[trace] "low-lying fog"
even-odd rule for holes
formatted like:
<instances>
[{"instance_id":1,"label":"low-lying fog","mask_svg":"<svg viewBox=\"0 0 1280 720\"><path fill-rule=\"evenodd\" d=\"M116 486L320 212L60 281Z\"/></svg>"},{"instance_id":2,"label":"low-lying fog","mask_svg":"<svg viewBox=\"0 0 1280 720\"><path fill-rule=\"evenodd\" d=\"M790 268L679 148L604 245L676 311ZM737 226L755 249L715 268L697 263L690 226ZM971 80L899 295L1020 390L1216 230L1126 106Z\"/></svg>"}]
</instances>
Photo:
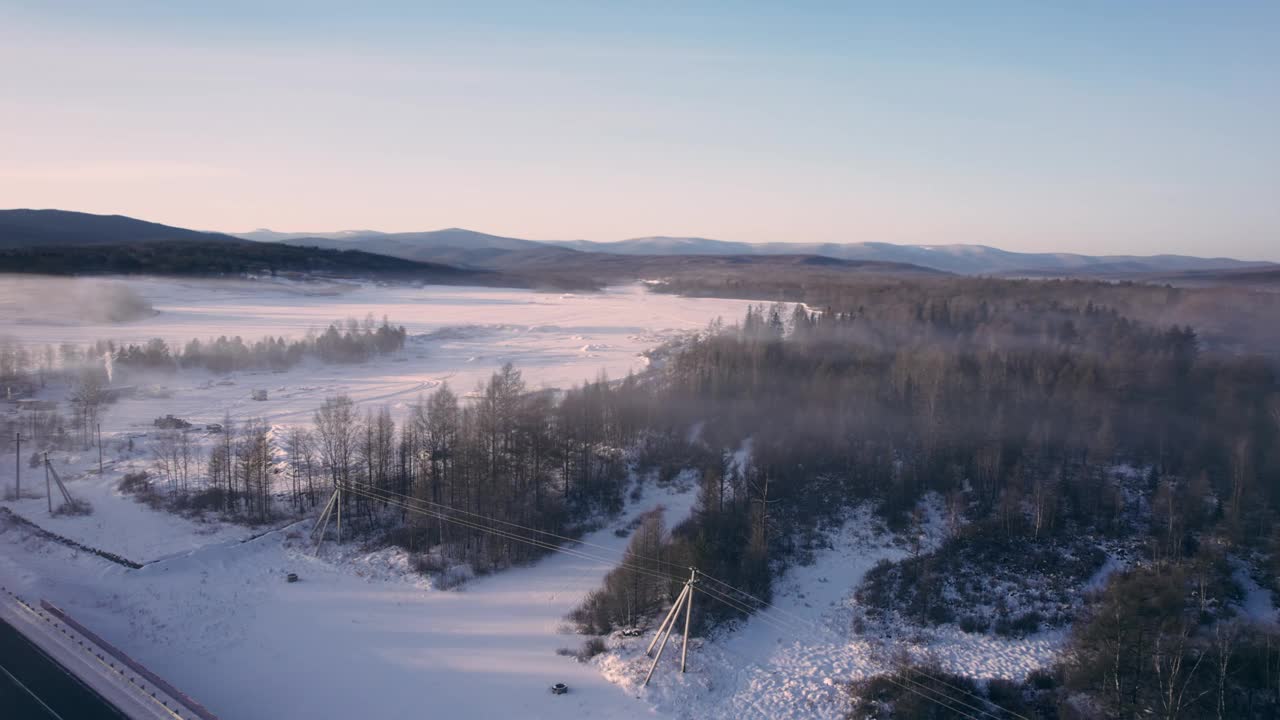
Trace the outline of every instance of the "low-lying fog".
<instances>
[{"instance_id":1,"label":"low-lying fog","mask_svg":"<svg viewBox=\"0 0 1280 720\"><path fill-rule=\"evenodd\" d=\"M729 323L743 316L747 302L650 294L638 285L616 287L601 293L565 294L509 289L263 280L220 281L156 278L107 280L10 278L0 276L0 336L31 347L72 343L82 346L100 340L138 344L158 336L177 349L189 340L238 335L251 342L268 335L298 338L340 320L370 316L406 327L410 336L403 351L359 365L324 365L311 361L284 373L240 371L228 378L194 370L127 381L157 392L150 399L120 402L105 412L104 430L122 431L148 424L156 415L170 413L212 423L229 411L233 417L262 417L270 422L306 421L326 396L346 392L359 402L392 405L395 412L444 380L464 395L504 362L514 362L530 387L565 387L606 374L615 379L647 365L642 352L684 333L700 330L719 316ZM252 390L268 390L267 402L251 401Z\"/></svg>"},{"instance_id":2,"label":"low-lying fog","mask_svg":"<svg viewBox=\"0 0 1280 720\"><path fill-rule=\"evenodd\" d=\"M72 325L107 325L146 318L154 314L154 308L129 282L92 278L54 278L23 275L0 275L0 336L11 336L38 343L47 341L43 333L25 331L29 327Z\"/></svg>"}]
</instances>

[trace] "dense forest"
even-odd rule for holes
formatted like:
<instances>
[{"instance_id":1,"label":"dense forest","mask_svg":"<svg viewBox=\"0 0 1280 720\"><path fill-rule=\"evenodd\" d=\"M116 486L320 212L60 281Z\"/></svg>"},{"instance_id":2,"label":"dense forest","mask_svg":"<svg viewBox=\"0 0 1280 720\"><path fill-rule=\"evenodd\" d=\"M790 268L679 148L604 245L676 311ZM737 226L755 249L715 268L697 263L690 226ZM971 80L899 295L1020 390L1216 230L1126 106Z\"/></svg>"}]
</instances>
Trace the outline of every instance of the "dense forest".
<instances>
[{"instance_id":1,"label":"dense forest","mask_svg":"<svg viewBox=\"0 0 1280 720\"><path fill-rule=\"evenodd\" d=\"M1227 287L1199 288L1076 279L1022 280L953 276L905 279L882 276L860 277L814 270L789 272L781 268L764 275L757 273L710 275L679 274L651 286L654 291L696 296L716 296L805 303L809 308L834 308L846 313L868 313L883 325L899 319L909 328L918 307L971 302L999 308L1001 312L1021 307L1028 310L1049 304L1080 308L1090 303L1113 310L1125 318L1157 328L1193 326L1203 350L1234 355L1259 354L1280 361L1280 293Z\"/></svg>"},{"instance_id":2,"label":"dense forest","mask_svg":"<svg viewBox=\"0 0 1280 720\"><path fill-rule=\"evenodd\" d=\"M110 244L0 247L0 272L53 275L140 274L193 276L240 276L249 274L305 273L341 277L369 277L413 279L445 284L510 285L512 281L486 271L461 269L435 263L418 262L353 250L336 250L227 239L184 239Z\"/></svg>"}]
</instances>

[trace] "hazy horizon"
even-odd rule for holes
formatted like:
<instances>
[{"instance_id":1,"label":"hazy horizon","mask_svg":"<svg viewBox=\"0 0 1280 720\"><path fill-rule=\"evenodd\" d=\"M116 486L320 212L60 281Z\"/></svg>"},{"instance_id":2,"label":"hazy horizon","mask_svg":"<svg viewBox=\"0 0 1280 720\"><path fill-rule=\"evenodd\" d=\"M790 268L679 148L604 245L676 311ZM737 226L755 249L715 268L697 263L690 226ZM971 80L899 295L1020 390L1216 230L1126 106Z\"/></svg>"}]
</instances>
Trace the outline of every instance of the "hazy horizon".
<instances>
[{"instance_id":1,"label":"hazy horizon","mask_svg":"<svg viewBox=\"0 0 1280 720\"><path fill-rule=\"evenodd\" d=\"M1060 9L1007 3L901 6L890 9L709 4L636 7L571 3L532 7L500 2L466 7L227 2L204 7L145 2L110 8L77 0L36 3L0 1L0 63L9 69L0 108L0 196L6 205L120 214L183 227L241 233L260 227L286 232L373 228L386 232L458 227L530 239L610 241L663 234L746 242L976 244L1023 252L1144 255L1173 254L1280 261L1280 211L1272 196L1280 183L1280 88L1271 77L1280 63L1280 5L1168 3L1152 8L1091 2Z\"/></svg>"},{"instance_id":2,"label":"hazy horizon","mask_svg":"<svg viewBox=\"0 0 1280 720\"><path fill-rule=\"evenodd\" d=\"M343 234L357 235L364 234L385 234L442 232L455 230L546 243L578 242L582 241L606 244L637 240L665 238L678 239L706 240L735 243L808 245L817 243L854 245L864 243L884 242L870 240L824 241L786 240L761 240L749 241L732 238L685 235L669 233L637 235L604 239L588 238L541 238L520 234L510 235L492 232L482 229L452 225L408 230L384 230L370 227L327 230L298 230L283 228L260 227L246 230L203 230L237 236L242 236L262 232L268 232L291 236L306 235L319 237ZM935 243L887 243L897 245L923 247L944 247L949 246L986 247L1017 252L1106 256L1122 256L1171 255L1187 253L1160 252L1152 253L1130 253L1121 251L1096 253L1088 253L1065 250L1014 250L1010 248L982 243L939 242ZM1223 255L1199 254L1194 256L1209 259L1217 257L1248 261L1280 261L1264 258L1242 257Z\"/></svg>"}]
</instances>

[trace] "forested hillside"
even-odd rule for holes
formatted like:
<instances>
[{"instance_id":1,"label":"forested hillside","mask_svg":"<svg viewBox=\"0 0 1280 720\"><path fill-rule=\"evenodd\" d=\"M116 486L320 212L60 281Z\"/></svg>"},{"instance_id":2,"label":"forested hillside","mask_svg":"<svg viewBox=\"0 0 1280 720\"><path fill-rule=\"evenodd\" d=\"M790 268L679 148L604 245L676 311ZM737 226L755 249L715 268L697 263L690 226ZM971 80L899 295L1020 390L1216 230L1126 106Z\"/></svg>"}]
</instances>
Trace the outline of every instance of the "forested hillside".
<instances>
[{"instance_id":1,"label":"forested hillside","mask_svg":"<svg viewBox=\"0 0 1280 720\"><path fill-rule=\"evenodd\" d=\"M1280 360L1280 293L1234 288L1188 288L1157 284L1087 280L1041 280L947 277L928 278L852 277L831 273L795 273L780 269L767 275L742 273L717 276L677 276L653 285L655 291L695 296L748 298L767 301L802 302L813 308L834 308L841 312L867 316L894 334L914 331L918 315L926 307L932 314L944 313L948 321L963 312L986 312L981 333L1003 332L1003 326L1015 322L1034 325L1042 320L1034 315L1038 308L1106 308L1127 319L1157 328L1188 325L1195 330L1201 349L1231 355L1257 354Z\"/></svg>"},{"instance_id":2,"label":"forested hillside","mask_svg":"<svg viewBox=\"0 0 1280 720\"><path fill-rule=\"evenodd\" d=\"M450 283L495 284L498 278L495 274L430 263L421 263L351 250L339 251L240 241L182 240L84 246L68 245L0 248L0 271L57 275L98 274L141 274L207 276L290 273L314 273L343 277L388 277Z\"/></svg>"},{"instance_id":3,"label":"forested hillside","mask_svg":"<svg viewBox=\"0 0 1280 720\"><path fill-rule=\"evenodd\" d=\"M1112 299L1137 312L1162 305L1168 290L1066 283L1030 288L1019 283L984 282L803 289L805 299L827 301L813 311L776 307L750 313L740 328L698 342L675 356L669 379L674 395L707 416L707 429L724 449L753 437L753 473L722 483L714 467L705 474L704 511L695 525L677 530L676 546L699 565L767 597L771 569L803 549L805 534L841 505L870 498L890 525L906 529L926 492L943 497L960 531L941 551L873 572L862 599L873 608L924 624L957 622L967 630L1018 634L1074 620L1074 654L1045 685L1059 690L1026 691L1050 717L1072 692L1091 698L1105 717L1133 717L1168 700L1175 684L1184 706L1165 717L1263 717L1276 708L1277 678L1254 672L1280 662L1273 630L1232 621L1241 605L1240 571L1276 590L1275 510L1280 499L1280 398L1273 361L1260 356L1202 349L1195 328L1140 323L1105 302ZM1102 549L1118 546L1133 554L1100 597L1084 603L1084 581L1102 567ZM1033 605L1020 614L1011 601L1018 593L1033 594L1066 589L1068 617L1051 617ZM1020 578L1010 587L995 580L1008 567ZM1139 468L1125 481L1113 468Z\"/></svg>"}]
</instances>

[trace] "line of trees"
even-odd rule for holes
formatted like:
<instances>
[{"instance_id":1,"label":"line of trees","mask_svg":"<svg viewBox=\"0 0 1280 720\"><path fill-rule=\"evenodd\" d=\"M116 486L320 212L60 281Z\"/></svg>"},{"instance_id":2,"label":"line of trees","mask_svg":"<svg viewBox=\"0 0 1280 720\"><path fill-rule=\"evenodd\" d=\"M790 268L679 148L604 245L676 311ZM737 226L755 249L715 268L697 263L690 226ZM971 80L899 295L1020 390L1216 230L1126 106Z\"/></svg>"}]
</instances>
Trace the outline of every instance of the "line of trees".
<instances>
[{"instance_id":1,"label":"line of trees","mask_svg":"<svg viewBox=\"0 0 1280 720\"><path fill-rule=\"evenodd\" d=\"M181 349L172 347L160 337L142 343L119 344L113 341L101 340L83 346L71 343L30 347L11 338L0 338L0 399L25 397L54 378L75 380L84 371L93 369L111 377L117 371L148 371L171 372L181 368L200 368L219 373L255 369L285 370L295 366L309 356L326 363L357 363L402 350L407 339L407 330L402 326L391 324L385 317L379 322L370 315L361 320L353 318L331 324L321 332L308 332L302 339L290 340L283 337L268 336L249 342L239 336L189 340Z\"/></svg>"},{"instance_id":2,"label":"line of trees","mask_svg":"<svg viewBox=\"0 0 1280 720\"><path fill-rule=\"evenodd\" d=\"M628 481L624 450L633 443L641 424L622 399L636 395L635 381L625 381L616 386L603 379L564 393L558 403L548 392L528 392L519 371L509 364L492 375L470 401L462 401L446 383L418 401L399 427L385 407L369 410L361 417L349 397L328 398L316 413L309 441L314 444L316 464L332 483L350 481L529 528L564 535L580 532L588 520L620 510ZM529 560L539 553L525 545L504 541L482 531L402 513L389 513L377 503L347 494L347 514L371 528L400 528L399 539L417 549L435 548L443 557L484 570Z\"/></svg>"},{"instance_id":3,"label":"line of trees","mask_svg":"<svg viewBox=\"0 0 1280 720\"><path fill-rule=\"evenodd\" d=\"M200 368L219 373L253 369L285 370L295 366L307 357L314 357L325 363L360 363L378 355L389 354L403 349L408 331L402 326L393 326L384 318L380 324L369 315L362 322L350 318L343 324L334 323L321 333L310 333L302 339L294 340L268 336L253 342L247 342L238 336L230 337L223 336L210 340L192 339L180 351L172 349L162 339L153 339L144 344L115 345L111 343L99 343L88 350L88 356L110 357L113 367L125 371L150 371L171 372L179 368Z\"/></svg>"},{"instance_id":4,"label":"line of trees","mask_svg":"<svg viewBox=\"0 0 1280 720\"><path fill-rule=\"evenodd\" d=\"M228 416L204 451L191 430L159 432L152 444L153 466L152 486L174 509L213 509L261 523L283 513L307 513L326 501L336 483L351 482L560 535L571 535L621 508L629 480L626 448L635 447L645 426L646 393L634 377L615 384L603 378L560 394L528 391L519 371L509 364L497 371L468 398L460 398L446 383L419 399L399 424L385 405L361 410L345 394L329 398L316 410L312 427L293 426L282 433L254 418L238 425ZM350 494L344 494L344 517L367 532L388 534L412 548L484 570L527 561L539 553L526 545L498 540L482 531L434 521Z\"/></svg>"},{"instance_id":5,"label":"line of trees","mask_svg":"<svg viewBox=\"0 0 1280 720\"><path fill-rule=\"evenodd\" d=\"M12 338L0 337L0 400L25 400L52 381L68 385L69 416L61 415L56 408L37 404L24 410L22 419L0 418L0 449L11 447L14 432L21 432L32 451L88 447L104 406L113 400L110 386L127 379L130 373L169 373L181 368L199 368L219 373L255 369L286 370L312 356L326 363L357 363L402 350L408 337L405 327L390 324L385 318L379 324L371 315L361 320L351 318L295 341L270 336L248 343L239 336L190 341L179 351L158 337L141 344L117 344L112 341L100 341L84 346L71 343L33 347Z\"/></svg>"}]
</instances>

